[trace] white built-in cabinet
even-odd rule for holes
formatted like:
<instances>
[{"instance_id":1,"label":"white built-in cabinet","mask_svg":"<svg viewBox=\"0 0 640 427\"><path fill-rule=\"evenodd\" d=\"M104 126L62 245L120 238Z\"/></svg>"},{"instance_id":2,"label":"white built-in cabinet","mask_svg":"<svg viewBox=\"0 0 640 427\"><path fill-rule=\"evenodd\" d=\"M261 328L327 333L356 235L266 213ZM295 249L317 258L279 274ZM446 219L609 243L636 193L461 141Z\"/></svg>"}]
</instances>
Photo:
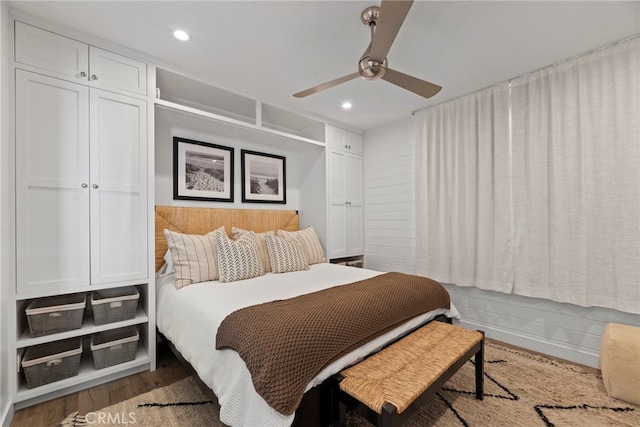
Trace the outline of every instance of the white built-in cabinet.
<instances>
[{"instance_id":1,"label":"white built-in cabinet","mask_svg":"<svg viewBox=\"0 0 640 427\"><path fill-rule=\"evenodd\" d=\"M18 357L30 346L78 336L85 337L85 349L79 375L28 390L21 375L17 372L14 403L19 407L155 366L155 326L149 314L154 309L150 246L149 153L148 130L147 69L145 63L38 28L15 20L15 120L16 318L17 336L15 348ZM91 290L135 285L141 294L135 319L97 326L86 309L82 329L34 338L30 336L24 308L35 298L86 291L88 307ZM94 370L91 351L87 347L90 334L131 325L139 326L140 338L136 360L98 370Z\"/></svg>"},{"instance_id":2,"label":"white built-in cabinet","mask_svg":"<svg viewBox=\"0 0 640 427\"><path fill-rule=\"evenodd\" d=\"M328 236L328 253L330 259L360 256L364 254L363 217L363 143L362 136L353 132L328 125L327 136L327 170L329 231Z\"/></svg>"},{"instance_id":3,"label":"white built-in cabinet","mask_svg":"<svg viewBox=\"0 0 640 427\"><path fill-rule=\"evenodd\" d=\"M147 66L143 62L107 51L94 46L29 25L15 21L15 59L17 63L29 65L42 70L50 75L85 83L90 82L92 87L110 90L123 91L144 96L147 92Z\"/></svg>"},{"instance_id":4,"label":"white built-in cabinet","mask_svg":"<svg viewBox=\"0 0 640 427\"><path fill-rule=\"evenodd\" d=\"M17 295L70 292L92 285L147 279L148 275L147 232L146 101L120 95L21 70L16 70L16 151Z\"/></svg>"}]
</instances>

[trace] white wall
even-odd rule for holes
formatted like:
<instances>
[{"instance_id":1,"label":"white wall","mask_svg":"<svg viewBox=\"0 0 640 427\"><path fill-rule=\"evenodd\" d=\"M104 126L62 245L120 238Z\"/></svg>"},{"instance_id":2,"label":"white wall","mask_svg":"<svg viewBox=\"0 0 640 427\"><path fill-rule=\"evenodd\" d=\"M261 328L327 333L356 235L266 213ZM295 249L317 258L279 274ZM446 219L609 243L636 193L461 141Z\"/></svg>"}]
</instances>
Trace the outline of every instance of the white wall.
<instances>
[{"instance_id":1,"label":"white wall","mask_svg":"<svg viewBox=\"0 0 640 427\"><path fill-rule=\"evenodd\" d=\"M300 187L302 183L302 173L300 167L304 154L288 148L286 144L279 144L272 146L259 144L245 140L235 138L223 133L231 126L219 124L193 116L170 112L163 109L156 109L155 142L155 205L191 206L196 207L250 209L286 209L299 210ZM173 135L234 148L234 203L201 201L173 200ZM286 156L286 204L242 203L241 190L241 149L245 149L272 154ZM312 152L321 150L309 145L308 149ZM308 145L303 143L299 145Z\"/></svg>"},{"instance_id":2,"label":"white wall","mask_svg":"<svg viewBox=\"0 0 640 427\"><path fill-rule=\"evenodd\" d=\"M414 164L415 138L413 119L409 119L374 129L366 133L364 147L364 179L365 265L368 269L384 271L398 271L411 274L415 273L415 168Z\"/></svg>"},{"instance_id":3,"label":"white wall","mask_svg":"<svg viewBox=\"0 0 640 427\"><path fill-rule=\"evenodd\" d=\"M0 425L9 425L12 412L8 377L9 373L8 334L8 314L12 310L5 304L12 299L10 286L12 282L8 276L7 262L5 249L7 237L5 231L8 225L7 213L8 199L8 169L7 164L9 140L8 129L8 118L9 95L8 86L9 39L9 26L8 7L6 2L0 2L0 101L0 206L0 335Z\"/></svg>"},{"instance_id":4,"label":"white wall","mask_svg":"<svg viewBox=\"0 0 640 427\"><path fill-rule=\"evenodd\" d=\"M488 337L593 367L598 367L600 340L606 323L610 322L640 325L640 316L597 307L585 308L569 304L451 285L445 285L449 291L453 302L461 313L463 326L484 331ZM371 130L365 134L365 260L367 268L383 271L399 271L415 274L415 158L414 154L415 142L414 122L411 118Z\"/></svg>"}]
</instances>

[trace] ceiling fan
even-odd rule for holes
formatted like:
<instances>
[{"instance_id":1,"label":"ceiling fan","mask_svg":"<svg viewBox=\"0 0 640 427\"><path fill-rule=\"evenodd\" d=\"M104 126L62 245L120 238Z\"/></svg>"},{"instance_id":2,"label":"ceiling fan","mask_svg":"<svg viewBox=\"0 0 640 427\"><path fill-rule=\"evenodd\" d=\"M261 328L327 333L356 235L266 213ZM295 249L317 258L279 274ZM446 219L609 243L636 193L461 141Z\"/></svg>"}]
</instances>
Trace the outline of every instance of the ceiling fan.
<instances>
[{"instance_id":1,"label":"ceiling fan","mask_svg":"<svg viewBox=\"0 0 640 427\"><path fill-rule=\"evenodd\" d=\"M361 19L364 25L370 27L371 41L358 63L358 71L342 77L320 84L311 88L294 94L293 97L302 98L359 77L369 80L382 79L426 98L436 95L443 87L394 70L388 67L387 55L414 1L383 0L380 7L374 6L369 7L362 12Z\"/></svg>"}]
</instances>

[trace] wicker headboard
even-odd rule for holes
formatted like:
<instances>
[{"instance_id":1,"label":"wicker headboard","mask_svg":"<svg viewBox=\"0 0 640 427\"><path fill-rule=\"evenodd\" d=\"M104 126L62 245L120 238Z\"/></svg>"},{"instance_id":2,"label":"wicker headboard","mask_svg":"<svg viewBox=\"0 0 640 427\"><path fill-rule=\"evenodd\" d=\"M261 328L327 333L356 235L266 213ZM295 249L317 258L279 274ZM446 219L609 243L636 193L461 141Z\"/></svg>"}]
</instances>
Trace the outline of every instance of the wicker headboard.
<instances>
[{"instance_id":1,"label":"wicker headboard","mask_svg":"<svg viewBox=\"0 0 640 427\"><path fill-rule=\"evenodd\" d=\"M299 229L299 216L297 211L287 210L256 210L199 208L168 206L155 206L155 264L156 272L163 264L163 259L168 247L163 233L164 229L189 234L199 234L203 235L224 225L228 234L233 226L258 232L281 229L289 231L295 231Z\"/></svg>"}]
</instances>

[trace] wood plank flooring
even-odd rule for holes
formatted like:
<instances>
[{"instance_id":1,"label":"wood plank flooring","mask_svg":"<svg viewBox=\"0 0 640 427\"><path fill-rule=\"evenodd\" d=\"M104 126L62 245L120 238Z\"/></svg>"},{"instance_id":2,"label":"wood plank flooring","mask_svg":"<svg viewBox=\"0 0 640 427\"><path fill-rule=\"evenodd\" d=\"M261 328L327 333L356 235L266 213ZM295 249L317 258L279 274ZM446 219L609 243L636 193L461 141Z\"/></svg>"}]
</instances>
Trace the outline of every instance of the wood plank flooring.
<instances>
[{"instance_id":1,"label":"wood plank flooring","mask_svg":"<svg viewBox=\"0 0 640 427\"><path fill-rule=\"evenodd\" d=\"M98 410L160 387L165 386L186 377L191 373L179 362L164 343L159 343L157 350L157 371L147 371L74 393L46 402L32 406L16 411L10 427L32 427L57 426L68 415L76 410L82 414Z\"/></svg>"},{"instance_id":2,"label":"wood plank flooring","mask_svg":"<svg viewBox=\"0 0 640 427\"><path fill-rule=\"evenodd\" d=\"M16 411L10 427L34 427L55 426L72 412L78 411L82 414L100 409L128 399L159 387L163 387L190 375L191 371L179 361L165 342L158 344L157 355L157 370L153 372L147 371L101 385ZM497 344L532 353L566 363L573 363L564 360L552 357L493 340ZM598 370L582 366L595 374Z\"/></svg>"}]
</instances>

